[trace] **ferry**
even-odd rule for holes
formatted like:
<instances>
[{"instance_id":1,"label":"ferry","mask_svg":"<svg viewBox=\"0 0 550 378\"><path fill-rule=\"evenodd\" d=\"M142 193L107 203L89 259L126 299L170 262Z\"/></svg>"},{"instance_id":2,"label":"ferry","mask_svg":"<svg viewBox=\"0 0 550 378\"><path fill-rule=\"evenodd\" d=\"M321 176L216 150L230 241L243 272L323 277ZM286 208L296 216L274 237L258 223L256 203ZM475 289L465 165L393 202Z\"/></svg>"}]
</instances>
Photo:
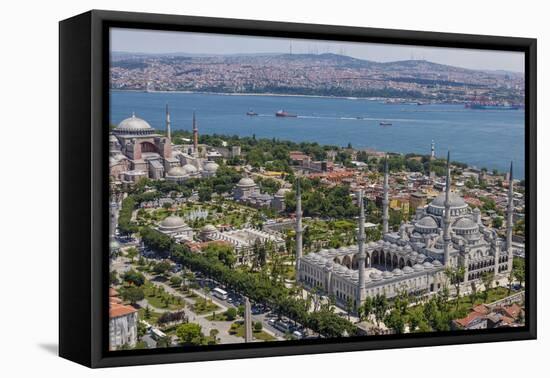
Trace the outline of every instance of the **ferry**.
<instances>
[{"instance_id":1,"label":"ferry","mask_svg":"<svg viewBox=\"0 0 550 378\"><path fill-rule=\"evenodd\" d=\"M297 115L295 114L289 113L283 110L280 110L275 113L276 118L277 117L297 117Z\"/></svg>"}]
</instances>

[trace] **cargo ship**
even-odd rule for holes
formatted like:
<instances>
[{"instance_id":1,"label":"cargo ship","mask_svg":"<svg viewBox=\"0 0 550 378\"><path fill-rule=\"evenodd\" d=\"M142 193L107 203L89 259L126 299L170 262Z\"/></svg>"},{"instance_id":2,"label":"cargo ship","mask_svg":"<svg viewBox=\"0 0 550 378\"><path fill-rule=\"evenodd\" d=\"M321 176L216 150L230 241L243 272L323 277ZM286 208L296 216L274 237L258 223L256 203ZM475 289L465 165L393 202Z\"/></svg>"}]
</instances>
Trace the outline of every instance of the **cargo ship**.
<instances>
[{"instance_id":1,"label":"cargo ship","mask_svg":"<svg viewBox=\"0 0 550 378\"><path fill-rule=\"evenodd\" d=\"M295 114L289 113L283 110L280 110L275 113L276 118L277 117L297 117L297 115Z\"/></svg>"},{"instance_id":2,"label":"cargo ship","mask_svg":"<svg viewBox=\"0 0 550 378\"><path fill-rule=\"evenodd\" d=\"M466 108L480 110L516 110L521 109L519 105L508 104L506 103L502 104L496 103L486 103L476 102L474 103L469 103L465 105Z\"/></svg>"}]
</instances>

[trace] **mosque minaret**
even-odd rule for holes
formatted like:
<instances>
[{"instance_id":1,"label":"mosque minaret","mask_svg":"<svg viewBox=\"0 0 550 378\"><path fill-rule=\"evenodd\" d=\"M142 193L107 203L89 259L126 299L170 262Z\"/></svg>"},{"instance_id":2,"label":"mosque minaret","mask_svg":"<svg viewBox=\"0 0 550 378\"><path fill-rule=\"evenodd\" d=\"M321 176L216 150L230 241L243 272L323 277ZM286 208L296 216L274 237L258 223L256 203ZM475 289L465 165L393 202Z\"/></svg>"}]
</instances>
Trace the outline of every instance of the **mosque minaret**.
<instances>
[{"instance_id":1,"label":"mosque minaret","mask_svg":"<svg viewBox=\"0 0 550 378\"><path fill-rule=\"evenodd\" d=\"M302 236L303 232L302 223L302 217L301 194L300 182L298 178L297 182L296 197L296 223L295 227L296 239L295 237L296 243L296 266L295 266L297 281L299 280L300 264L302 257L302 251L303 247Z\"/></svg>"},{"instance_id":2,"label":"mosque minaret","mask_svg":"<svg viewBox=\"0 0 550 378\"><path fill-rule=\"evenodd\" d=\"M509 182L508 194L507 217L506 245L507 248L508 262L508 271L512 271L513 258L513 254L512 245L513 241L512 237L513 231L513 213L514 209L513 194L513 162L510 163Z\"/></svg>"},{"instance_id":3,"label":"mosque minaret","mask_svg":"<svg viewBox=\"0 0 550 378\"><path fill-rule=\"evenodd\" d=\"M389 193L389 181L388 160L386 155L384 165L384 173L383 196L383 202L382 200L383 208L383 213L382 217L383 227L382 233L386 235L389 231L389 197L388 199Z\"/></svg>"},{"instance_id":4,"label":"mosque minaret","mask_svg":"<svg viewBox=\"0 0 550 378\"><path fill-rule=\"evenodd\" d=\"M363 302L366 296L365 289L365 265L366 261L365 246L365 214L363 196L363 192L361 189L358 193L358 203L360 210L358 233L357 237L358 245L358 260L359 272L358 276L359 280L359 289L358 298L359 302Z\"/></svg>"},{"instance_id":5,"label":"mosque minaret","mask_svg":"<svg viewBox=\"0 0 550 378\"><path fill-rule=\"evenodd\" d=\"M443 236L444 248L444 253L443 264L448 267L450 264L450 252L452 239L451 238L451 213L450 206L451 208L450 197L451 184L450 165L450 150L447 157L446 176L445 196L444 209L444 232Z\"/></svg>"},{"instance_id":6,"label":"mosque minaret","mask_svg":"<svg viewBox=\"0 0 550 378\"><path fill-rule=\"evenodd\" d=\"M168 104L166 104L166 133L167 137L171 142L171 122L170 115L169 111Z\"/></svg>"}]
</instances>

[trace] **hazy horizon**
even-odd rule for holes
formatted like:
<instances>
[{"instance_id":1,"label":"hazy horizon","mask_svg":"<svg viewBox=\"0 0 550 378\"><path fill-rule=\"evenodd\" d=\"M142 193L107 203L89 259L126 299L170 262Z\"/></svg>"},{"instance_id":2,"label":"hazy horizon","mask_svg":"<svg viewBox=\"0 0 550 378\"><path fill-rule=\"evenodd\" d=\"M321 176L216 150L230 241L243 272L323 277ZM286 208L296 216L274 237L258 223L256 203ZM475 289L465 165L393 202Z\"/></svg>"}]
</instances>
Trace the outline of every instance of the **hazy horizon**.
<instances>
[{"instance_id":1,"label":"hazy horizon","mask_svg":"<svg viewBox=\"0 0 550 378\"><path fill-rule=\"evenodd\" d=\"M330 53L383 63L407 60L425 60L430 62L468 69L490 71L506 71L524 74L524 52L519 52L415 46L317 40L292 39L286 38L230 35L136 29L112 28L110 32L111 52L141 54L177 54L222 56L227 55L262 55L291 53L296 54L317 54Z\"/></svg>"}]
</instances>

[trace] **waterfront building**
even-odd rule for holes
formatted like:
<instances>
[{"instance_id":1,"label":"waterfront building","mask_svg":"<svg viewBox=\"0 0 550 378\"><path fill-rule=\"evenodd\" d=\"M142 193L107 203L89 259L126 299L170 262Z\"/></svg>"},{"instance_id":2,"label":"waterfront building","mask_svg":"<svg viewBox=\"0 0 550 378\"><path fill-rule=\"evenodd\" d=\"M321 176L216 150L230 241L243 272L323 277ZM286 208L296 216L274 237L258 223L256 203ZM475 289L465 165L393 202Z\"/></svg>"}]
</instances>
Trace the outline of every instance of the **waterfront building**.
<instances>
[{"instance_id":1,"label":"waterfront building","mask_svg":"<svg viewBox=\"0 0 550 378\"><path fill-rule=\"evenodd\" d=\"M479 208L471 209L460 196L451 191L450 160L448 155L445 193L440 194L426 206L417 208L414 219L401 225L397 232L388 229L388 172L386 163L384 182L382 239L376 242L364 243L364 220L362 204L356 245L337 249L324 249L301 256L301 211L296 212L297 252L297 280L307 288L320 288L327 295L334 296L338 305L344 308L349 300L356 306L361 305L365 298L383 294L390 299L402 291L417 295L430 295L442 289L448 281L444 271L446 267L453 269L464 266L463 286L468 287L472 281L480 280L483 273L488 272L504 276L512 269L513 249L512 243L513 209L513 189L509 189L507 239L502 241L495 230L482 224ZM297 197L297 206L301 202Z\"/></svg>"}]
</instances>

